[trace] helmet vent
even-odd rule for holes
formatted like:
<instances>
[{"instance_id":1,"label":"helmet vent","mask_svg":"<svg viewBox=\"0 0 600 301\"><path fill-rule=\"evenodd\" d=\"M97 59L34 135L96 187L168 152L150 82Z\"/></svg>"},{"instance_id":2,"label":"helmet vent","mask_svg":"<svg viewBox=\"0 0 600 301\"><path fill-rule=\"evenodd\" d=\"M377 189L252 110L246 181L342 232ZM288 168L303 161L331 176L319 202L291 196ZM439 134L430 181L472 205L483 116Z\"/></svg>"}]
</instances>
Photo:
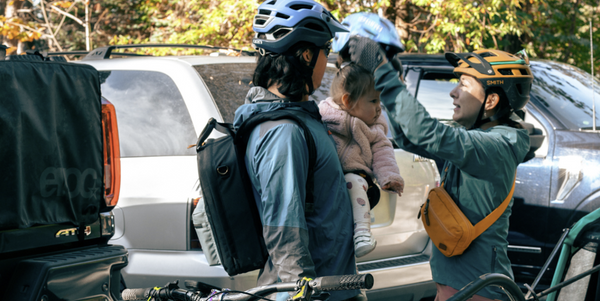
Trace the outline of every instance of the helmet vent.
<instances>
[{"instance_id":1,"label":"helmet vent","mask_svg":"<svg viewBox=\"0 0 600 301\"><path fill-rule=\"evenodd\" d=\"M314 23L311 22L304 25L304 26L310 29L321 32L324 32L325 30L321 25Z\"/></svg>"},{"instance_id":2,"label":"helmet vent","mask_svg":"<svg viewBox=\"0 0 600 301\"><path fill-rule=\"evenodd\" d=\"M500 69L497 71L503 75L513 75L513 73L511 69Z\"/></svg>"},{"instance_id":3,"label":"helmet vent","mask_svg":"<svg viewBox=\"0 0 600 301\"><path fill-rule=\"evenodd\" d=\"M311 10L313 7L313 6L306 4L295 4L290 6L290 8L294 10L298 10L307 9Z\"/></svg>"},{"instance_id":4,"label":"helmet vent","mask_svg":"<svg viewBox=\"0 0 600 301\"><path fill-rule=\"evenodd\" d=\"M364 28L364 31L373 36L373 37L377 37L378 34L374 32L373 32L368 28Z\"/></svg>"},{"instance_id":5,"label":"helmet vent","mask_svg":"<svg viewBox=\"0 0 600 301\"><path fill-rule=\"evenodd\" d=\"M255 19L254 24L257 25L264 25L267 20L261 19Z\"/></svg>"},{"instance_id":6,"label":"helmet vent","mask_svg":"<svg viewBox=\"0 0 600 301\"><path fill-rule=\"evenodd\" d=\"M266 4L271 5L275 5L277 1L278 0L274 0L272 1Z\"/></svg>"},{"instance_id":7,"label":"helmet vent","mask_svg":"<svg viewBox=\"0 0 600 301\"><path fill-rule=\"evenodd\" d=\"M273 33L273 38L275 39L279 39L282 37L283 37L292 31L291 29L287 28L277 28Z\"/></svg>"},{"instance_id":8,"label":"helmet vent","mask_svg":"<svg viewBox=\"0 0 600 301\"><path fill-rule=\"evenodd\" d=\"M261 15L265 15L269 16L271 13L271 11L270 10L266 10L263 9L259 10L258 14Z\"/></svg>"},{"instance_id":9,"label":"helmet vent","mask_svg":"<svg viewBox=\"0 0 600 301\"><path fill-rule=\"evenodd\" d=\"M497 56L497 55L491 52L486 52L482 53L479 53L479 55L483 58L488 57Z\"/></svg>"},{"instance_id":10,"label":"helmet vent","mask_svg":"<svg viewBox=\"0 0 600 301\"><path fill-rule=\"evenodd\" d=\"M276 16L277 17L281 18L286 19L286 20L290 18L290 16L282 13L277 13Z\"/></svg>"},{"instance_id":11,"label":"helmet vent","mask_svg":"<svg viewBox=\"0 0 600 301\"><path fill-rule=\"evenodd\" d=\"M519 69L521 73L521 75L530 75L527 69L525 68L521 68L523 69Z\"/></svg>"},{"instance_id":12,"label":"helmet vent","mask_svg":"<svg viewBox=\"0 0 600 301\"><path fill-rule=\"evenodd\" d=\"M519 95L522 95L523 93L522 85L521 84L517 84L515 85L517 89Z\"/></svg>"}]
</instances>

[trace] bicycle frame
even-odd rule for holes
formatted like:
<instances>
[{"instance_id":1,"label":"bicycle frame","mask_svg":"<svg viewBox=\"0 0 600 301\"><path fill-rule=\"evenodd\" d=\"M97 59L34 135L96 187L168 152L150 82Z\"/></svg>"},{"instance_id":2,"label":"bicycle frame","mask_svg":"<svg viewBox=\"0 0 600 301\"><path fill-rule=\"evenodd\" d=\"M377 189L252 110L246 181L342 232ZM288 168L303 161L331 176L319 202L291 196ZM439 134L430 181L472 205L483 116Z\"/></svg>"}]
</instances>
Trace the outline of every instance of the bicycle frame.
<instances>
[{"instance_id":1,"label":"bicycle frame","mask_svg":"<svg viewBox=\"0 0 600 301\"><path fill-rule=\"evenodd\" d=\"M517 284L510 278L502 274L486 274L467 285L454 295L447 301L464 301L470 298L483 288L490 285L501 287L513 301L537 300L548 295L547 301L555 301L557 292L561 289L575 282L596 272L600 271L600 264L588 270L572 277L561 282L569 259L580 248L574 248L575 241L586 225L590 224L600 219L600 207L592 212L583 217L570 228L565 229L563 234L531 286L525 284L529 292L524 296ZM558 249L561 249L556 269L554 273L550 288L540 293L536 294L534 290L546 270L558 252Z\"/></svg>"},{"instance_id":2,"label":"bicycle frame","mask_svg":"<svg viewBox=\"0 0 600 301\"><path fill-rule=\"evenodd\" d=\"M479 291L485 287L492 285L501 287L507 294L512 301L525 301L525 298L517 284L512 279L505 275L497 273L490 274L486 274L481 276L476 280L470 283L464 287L458 292L446 301L465 301L472 297Z\"/></svg>"}]
</instances>

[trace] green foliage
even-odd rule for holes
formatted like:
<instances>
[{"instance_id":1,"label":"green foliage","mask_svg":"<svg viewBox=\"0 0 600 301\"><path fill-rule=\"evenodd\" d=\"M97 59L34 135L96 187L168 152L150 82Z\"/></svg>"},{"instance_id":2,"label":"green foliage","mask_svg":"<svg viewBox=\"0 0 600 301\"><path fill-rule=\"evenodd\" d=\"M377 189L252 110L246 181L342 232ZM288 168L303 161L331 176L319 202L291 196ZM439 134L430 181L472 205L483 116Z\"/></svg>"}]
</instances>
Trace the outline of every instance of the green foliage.
<instances>
[{"instance_id":1,"label":"green foliage","mask_svg":"<svg viewBox=\"0 0 600 301\"><path fill-rule=\"evenodd\" d=\"M421 12L420 16L414 21L411 38L417 41L410 49L410 51L433 53L438 53L448 51L462 52L476 50L482 48L495 48L500 49L513 48L510 42L502 40L503 38L512 35L520 36L524 34L531 34L530 26L532 22L532 15L523 12L526 3L534 5L540 5L544 0L511 0L507 1L493 0L472 1L454 0L412 0L415 11Z\"/></svg>"},{"instance_id":2,"label":"green foliage","mask_svg":"<svg viewBox=\"0 0 600 301\"><path fill-rule=\"evenodd\" d=\"M340 20L354 12L369 12L382 13L397 26L408 52L437 53L448 51L463 52L486 48L493 48L513 52L525 48L531 56L570 63L590 72L590 19L594 18L593 30L595 67L595 73L600 75L600 20L597 16L600 11L599 0L350 0L346 1L328 0L318 0ZM90 9L89 19L92 48L110 44L151 43L199 44L242 49L251 49L253 17L259 4L259 0L99 0L91 2L84 0L30 0L26 1L8 1L4 6L19 4L18 15L7 18L0 15L0 41L10 39L26 42L37 41L28 46L52 50L74 50L85 49L85 28L75 20L58 13L56 8L68 13L81 21L85 18L84 9L87 2ZM138 49L137 53L154 54L198 54L204 51L185 49ZM45 9L48 20L43 19L41 3ZM0 6L0 12L6 7Z\"/></svg>"},{"instance_id":3,"label":"green foliage","mask_svg":"<svg viewBox=\"0 0 600 301\"><path fill-rule=\"evenodd\" d=\"M531 27L535 38L528 46L528 50L538 57L558 61L564 62L578 66L586 71L591 73L590 38L590 19L593 27L594 55L595 75L598 76L600 72L600 20L599 16L600 6L598 1L582 0L567 1L547 0L547 5L539 8L539 17Z\"/></svg>"},{"instance_id":4,"label":"green foliage","mask_svg":"<svg viewBox=\"0 0 600 301\"><path fill-rule=\"evenodd\" d=\"M111 42L120 44L135 43L162 43L207 45L236 48L250 49L251 40L253 35L252 26L252 20L258 6L258 2L251 0L235 0L213 1L192 0L182 1L175 0L167 1L148 0L142 7L147 11L147 18L152 24L152 31L147 35L136 37L122 34L115 37ZM182 54L188 54L203 53L198 50L178 50L159 49L147 51L157 54L175 53Z\"/></svg>"}]
</instances>

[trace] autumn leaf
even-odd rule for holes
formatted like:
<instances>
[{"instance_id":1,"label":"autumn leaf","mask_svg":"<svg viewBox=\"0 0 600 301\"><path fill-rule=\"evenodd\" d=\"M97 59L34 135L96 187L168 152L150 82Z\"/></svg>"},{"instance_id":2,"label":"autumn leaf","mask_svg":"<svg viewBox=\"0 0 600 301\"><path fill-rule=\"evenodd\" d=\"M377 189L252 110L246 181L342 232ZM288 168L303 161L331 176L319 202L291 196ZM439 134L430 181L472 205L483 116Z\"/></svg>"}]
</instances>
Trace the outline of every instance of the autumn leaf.
<instances>
[{"instance_id":1,"label":"autumn leaf","mask_svg":"<svg viewBox=\"0 0 600 301\"><path fill-rule=\"evenodd\" d=\"M66 1L56 1L58 2L54 2L52 5L60 7L66 9L70 8L73 4L72 2Z\"/></svg>"}]
</instances>

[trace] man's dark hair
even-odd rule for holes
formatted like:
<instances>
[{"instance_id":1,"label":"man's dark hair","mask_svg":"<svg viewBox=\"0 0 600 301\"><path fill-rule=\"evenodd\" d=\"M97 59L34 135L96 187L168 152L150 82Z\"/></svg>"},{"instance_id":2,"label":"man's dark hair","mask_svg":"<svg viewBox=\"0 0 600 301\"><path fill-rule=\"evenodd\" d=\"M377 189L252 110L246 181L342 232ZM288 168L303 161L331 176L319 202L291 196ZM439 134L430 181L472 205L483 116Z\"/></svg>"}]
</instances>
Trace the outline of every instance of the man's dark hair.
<instances>
[{"instance_id":1,"label":"man's dark hair","mask_svg":"<svg viewBox=\"0 0 600 301\"><path fill-rule=\"evenodd\" d=\"M253 77L253 84L267 89L273 85L278 86L278 91L292 101L296 102L302 100L305 95L309 95L309 81L312 81L312 74L313 70L304 59L302 55L306 49L310 49L314 52L313 55L320 55L314 50L318 49L313 44L301 42L295 45L287 52L280 54L268 54L258 57L257 64Z\"/></svg>"}]
</instances>

